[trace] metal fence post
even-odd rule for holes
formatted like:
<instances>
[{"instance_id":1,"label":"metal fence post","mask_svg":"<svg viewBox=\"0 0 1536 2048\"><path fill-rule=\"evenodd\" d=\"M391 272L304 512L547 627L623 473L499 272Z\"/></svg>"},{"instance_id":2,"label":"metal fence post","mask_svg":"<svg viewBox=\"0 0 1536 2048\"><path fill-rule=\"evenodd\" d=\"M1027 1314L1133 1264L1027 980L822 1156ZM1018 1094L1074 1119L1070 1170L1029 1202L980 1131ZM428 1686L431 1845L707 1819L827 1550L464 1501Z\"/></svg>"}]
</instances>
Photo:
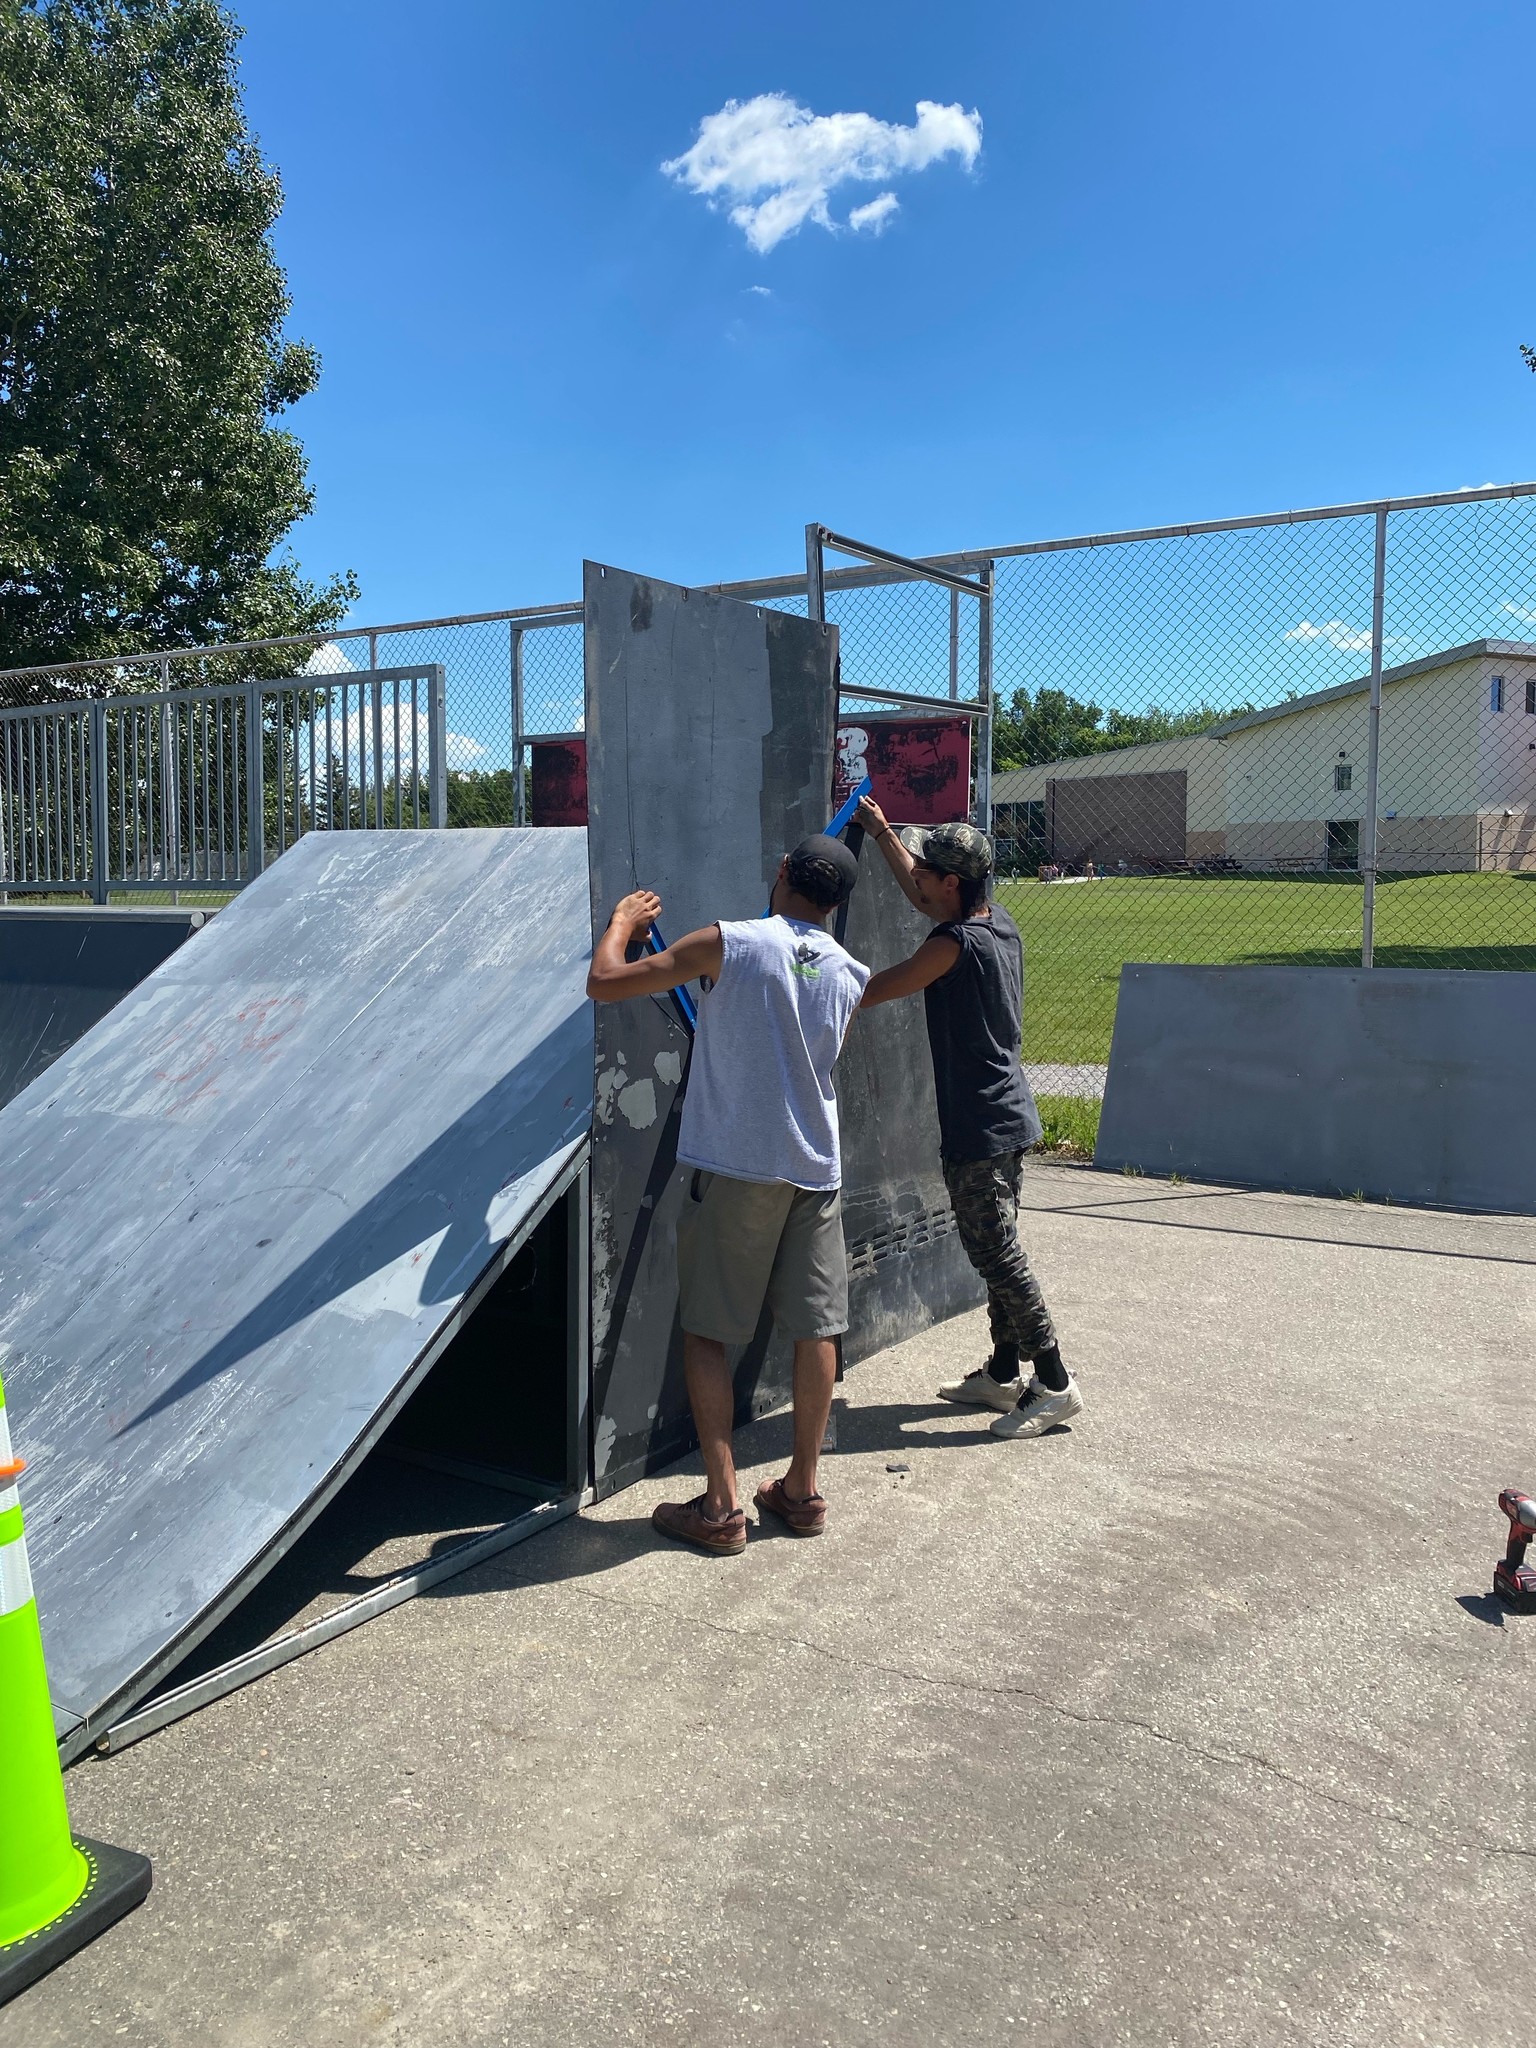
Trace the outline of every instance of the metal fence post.
<instances>
[{"instance_id":1,"label":"metal fence post","mask_svg":"<svg viewBox=\"0 0 1536 2048\"><path fill-rule=\"evenodd\" d=\"M165 736L165 766L169 776L169 792L165 857L173 884L171 892L173 904L179 904L179 884L182 863L181 810L182 786L181 763L181 732L176 707L167 702L163 709L163 728ZM171 688L171 664L168 656L162 656L157 664L161 692L169 699Z\"/></svg>"},{"instance_id":2,"label":"metal fence post","mask_svg":"<svg viewBox=\"0 0 1536 2048\"><path fill-rule=\"evenodd\" d=\"M109 842L106 704L99 700L91 704L89 718L92 887L93 902L104 906L109 901Z\"/></svg>"},{"instance_id":3,"label":"metal fence post","mask_svg":"<svg viewBox=\"0 0 1536 2048\"><path fill-rule=\"evenodd\" d=\"M264 789L264 740L262 720L262 691L258 681L246 685L245 695L246 717L246 780L247 818L246 881L254 880L264 869L265 812Z\"/></svg>"},{"instance_id":4,"label":"metal fence post","mask_svg":"<svg viewBox=\"0 0 1536 2048\"><path fill-rule=\"evenodd\" d=\"M429 726L428 743L428 766L430 790L430 821L434 828L445 828L448 822L447 799L446 677L444 666L434 665L430 673L428 684Z\"/></svg>"},{"instance_id":5,"label":"metal fence post","mask_svg":"<svg viewBox=\"0 0 1536 2048\"><path fill-rule=\"evenodd\" d=\"M980 569L977 580L983 586L979 601L977 701L984 708L976 724L977 763L976 768L976 795L977 821L981 829L990 835L992 828L992 743L993 723L992 690L995 563L988 562Z\"/></svg>"},{"instance_id":6,"label":"metal fence post","mask_svg":"<svg viewBox=\"0 0 1536 2048\"><path fill-rule=\"evenodd\" d=\"M1360 860L1364 884L1362 918L1362 968L1374 967L1374 926L1378 852L1378 795L1383 649L1384 600L1388 523L1388 511L1383 507L1376 512L1373 581L1366 788Z\"/></svg>"},{"instance_id":7,"label":"metal fence post","mask_svg":"<svg viewBox=\"0 0 1536 2048\"><path fill-rule=\"evenodd\" d=\"M823 536L824 528L818 523L810 523L805 530L807 570L807 616L815 622L826 623Z\"/></svg>"},{"instance_id":8,"label":"metal fence post","mask_svg":"<svg viewBox=\"0 0 1536 2048\"><path fill-rule=\"evenodd\" d=\"M511 705L514 779L514 824L520 828L527 823L524 784L524 632L514 623L510 628Z\"/></svg>"}]
</instances>

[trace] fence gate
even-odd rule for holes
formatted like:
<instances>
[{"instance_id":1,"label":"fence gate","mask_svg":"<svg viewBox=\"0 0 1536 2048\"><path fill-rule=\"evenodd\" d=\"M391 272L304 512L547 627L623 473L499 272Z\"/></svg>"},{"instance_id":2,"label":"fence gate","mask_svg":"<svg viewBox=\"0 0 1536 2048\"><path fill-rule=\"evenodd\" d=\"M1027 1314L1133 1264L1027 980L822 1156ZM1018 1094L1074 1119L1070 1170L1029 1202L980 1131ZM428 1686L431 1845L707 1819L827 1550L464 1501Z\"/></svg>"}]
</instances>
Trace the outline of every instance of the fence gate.
<instances>
[{"instance_id":1,"label":"fence gate","mask_svg":"<svg viewBox=\"0 0 1536 2048\"><path fill-rule=\"evenodd\" d=\"M447 822L445 674L441 665L356 671L345 676L222 685L35 706L0 712L0 890L12 893L89 892L99 904L113 891L241 888L306 831L440 827Z\"/></svg>"}]
</instances>

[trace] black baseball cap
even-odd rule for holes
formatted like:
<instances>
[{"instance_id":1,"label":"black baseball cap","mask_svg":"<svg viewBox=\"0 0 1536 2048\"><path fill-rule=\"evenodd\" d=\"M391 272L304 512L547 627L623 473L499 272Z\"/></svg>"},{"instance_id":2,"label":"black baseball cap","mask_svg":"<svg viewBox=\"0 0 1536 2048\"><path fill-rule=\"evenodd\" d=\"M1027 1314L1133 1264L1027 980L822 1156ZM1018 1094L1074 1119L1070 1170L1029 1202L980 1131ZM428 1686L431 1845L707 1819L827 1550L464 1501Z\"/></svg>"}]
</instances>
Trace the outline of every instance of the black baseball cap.
<instances>
[{"instance_id":1,"label":"black baseball cap","mask_svg":"<svg viewBox=\"0 0 1536 2048\"><path fill-rule=\"evenodd\" d=\"M813 834L802 840L788 855L788 880L795 891L826 909L836 908L850 896L858 878L858 862L843 841L821 834Z\"/></svg>"}]
</instances>

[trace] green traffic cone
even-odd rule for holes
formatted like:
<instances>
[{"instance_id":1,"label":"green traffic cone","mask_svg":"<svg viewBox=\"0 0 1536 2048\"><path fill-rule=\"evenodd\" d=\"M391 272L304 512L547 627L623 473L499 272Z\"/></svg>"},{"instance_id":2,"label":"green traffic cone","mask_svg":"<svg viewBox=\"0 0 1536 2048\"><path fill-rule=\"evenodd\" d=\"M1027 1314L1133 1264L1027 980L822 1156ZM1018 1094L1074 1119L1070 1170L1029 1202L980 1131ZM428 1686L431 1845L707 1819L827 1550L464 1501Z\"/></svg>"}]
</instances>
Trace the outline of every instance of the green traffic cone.
<instances>
[{"instance_id":1,"label":"green traffic cone","mask_svg":"<svg viewBox=\"0 0 1536 2048\"><path fill-rule=\"evenodd\" d=\"M151 1867L144 1857L71 1836L16 1482L24 1466L12 1453L3 1388L0 1383L0 2003L15 1995L138 1903L150 1889Z\"/></svg>"}]
</instances>

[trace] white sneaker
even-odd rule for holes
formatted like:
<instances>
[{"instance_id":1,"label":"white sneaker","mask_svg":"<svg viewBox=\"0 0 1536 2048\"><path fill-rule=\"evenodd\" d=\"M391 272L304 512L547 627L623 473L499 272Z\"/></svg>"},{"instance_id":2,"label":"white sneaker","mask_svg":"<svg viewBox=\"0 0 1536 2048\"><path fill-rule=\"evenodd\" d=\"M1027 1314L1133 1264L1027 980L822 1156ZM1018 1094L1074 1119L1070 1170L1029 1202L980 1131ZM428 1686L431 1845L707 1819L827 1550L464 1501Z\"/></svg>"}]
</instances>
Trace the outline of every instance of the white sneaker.
<instances>
[{"instance_id":1,"label":"white sneaker","mask_svg":"<svg viewBox=\"0 0 1536 2048\"><path fill-rule=\"evenodd\" d=\"M991 1424L991 1433L1002 1437L1037 1436L1069 1422L1083 1412L1084 1402L1076 1384L1069 1375L1067 1388L1059 1391L1047 1390L1037 1377L1032 1377L1016 1407L1010 1412L998 1415Z\"/></svg>"},{"instance_id":2,"label":"white sneaker","mask_svg":"<svg viewBox=\"0 0 1536 2048\"><path fill-rule=\"evenodd\" d=\"M1005 1414L1014 1408L1024 1391L1023 1380L1018 1377L1006 1382L997 1380L983 1367L966 1374L962 1379L941 1385L937 1390L940 1398L957 1404L987 1407Z\"/></svg>"}]
</instances>

